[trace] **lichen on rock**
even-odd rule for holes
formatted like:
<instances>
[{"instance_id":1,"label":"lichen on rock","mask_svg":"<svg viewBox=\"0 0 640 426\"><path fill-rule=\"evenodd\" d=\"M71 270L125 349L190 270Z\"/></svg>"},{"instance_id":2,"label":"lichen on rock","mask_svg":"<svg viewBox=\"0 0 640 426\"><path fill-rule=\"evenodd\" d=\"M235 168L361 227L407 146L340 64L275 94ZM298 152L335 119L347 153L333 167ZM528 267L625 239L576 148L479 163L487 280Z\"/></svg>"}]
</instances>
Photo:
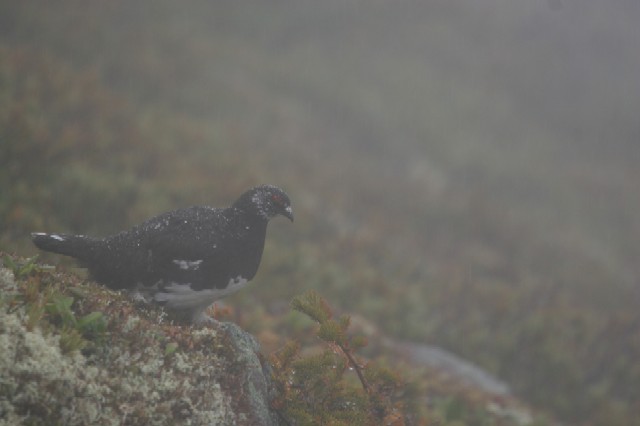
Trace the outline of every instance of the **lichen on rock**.
<instances>
[{"instance_id":1,"label":"lichen on rock","mask_svg":"<svg viewBox=\"0 0 640 426\"><path fill-rule=\"evenodd\" d=\"M9 269L0 267L0 424L124 425L128 424L243 425L277 425L277 418L269 408L271 386L260 362L258 345L254 338L234 324L222 324L200 329L172 324L161 311L138 311L126 297L91 283L85 284L71 275L39 271L27 277L14 277ZM100 336L78 333L86 342L75 350L63 351L60 340L71 326L69 320L63 325L48 308L50 302L45 298L58 296L74 297L72 318L80 318L96 311L103 313L108 324ZM33 326L34 313L40 308L44 313Z\"/></svg>"}]
</instances>

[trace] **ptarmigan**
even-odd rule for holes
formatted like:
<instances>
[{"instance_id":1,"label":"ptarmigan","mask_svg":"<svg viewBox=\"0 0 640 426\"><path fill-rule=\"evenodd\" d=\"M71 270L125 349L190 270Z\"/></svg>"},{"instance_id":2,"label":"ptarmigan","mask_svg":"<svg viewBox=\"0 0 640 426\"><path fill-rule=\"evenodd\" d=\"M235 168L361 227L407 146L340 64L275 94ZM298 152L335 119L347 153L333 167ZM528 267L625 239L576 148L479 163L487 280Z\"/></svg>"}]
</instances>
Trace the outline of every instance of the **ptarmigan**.
<instances>
[{"instance_id":1,"label":"ptarmigan","mask_svg":"<svg viewBox=\"0 0 640 426\"><path fill-rule=\"evenodd\" d=\"M146 299L163 305L188 317L194 324L211 320L204 312L215 301L239 290L255 276L262 257L268 220L277 215L282 215L293 221L293 214L289 198L283 190L271 185L263 185L247 190L228 208L196 206L163 213L125 231L101 239L80 235L32 233L33 242L40 249L73 257L88 269L92 278L113 289L127 289L138 293Z\"/></svg>"}]
</instances>

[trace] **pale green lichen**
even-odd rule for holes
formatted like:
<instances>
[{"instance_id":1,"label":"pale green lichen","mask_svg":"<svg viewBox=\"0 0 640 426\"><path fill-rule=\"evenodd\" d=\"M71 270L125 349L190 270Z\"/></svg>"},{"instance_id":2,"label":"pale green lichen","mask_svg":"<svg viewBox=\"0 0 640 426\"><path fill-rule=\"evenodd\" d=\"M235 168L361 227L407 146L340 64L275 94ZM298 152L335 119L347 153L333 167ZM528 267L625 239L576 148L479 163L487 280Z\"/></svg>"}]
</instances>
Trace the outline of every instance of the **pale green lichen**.
<instances>
[{"instance_id":1,"label":"pale green lichen","mask_svg":"<svg viewBox=\"0 0 640 426\"><path fill-rule=\"evenodd\" d=\"M104 387L97 384L87 385L92 379L91 375L95 369L85 367L85 358L78 352L68 355L62 354L58 341L60 336L50 335L43 335L39 327L30 332L25 326L23 320L18 313L8 313L4 306L0 311L0 378L0 385L3 394L9 396L10 404L4 400L0 414L8 423L19 424L18 419L31 417L32 412L20 413L18 408L28 406L35 410L42 410L42 413L33 413L38 416L42 415L44 422L51 409L60 408L59 422L63 424L86 424L94 422L100 416L99 403L94 398L102 393ZM79 404L75 405L76 399Z\"/></svg>"}]
</instances>

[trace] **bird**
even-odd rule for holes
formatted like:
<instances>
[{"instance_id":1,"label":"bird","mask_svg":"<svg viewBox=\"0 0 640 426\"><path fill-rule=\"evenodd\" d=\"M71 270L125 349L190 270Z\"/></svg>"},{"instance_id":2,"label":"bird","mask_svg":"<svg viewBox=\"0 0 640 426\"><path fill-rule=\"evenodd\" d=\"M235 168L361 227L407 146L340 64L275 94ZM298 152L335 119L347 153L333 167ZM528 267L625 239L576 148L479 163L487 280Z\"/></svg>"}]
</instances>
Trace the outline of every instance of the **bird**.
<instances>
[{"instance_id":1,"label":"bird","mask_svg":"<svg viewBox=\"0 0 640 426\"><path fill-rule=\"evenodd\" d=\"M72 257L88 269L90 278L114 290L128 290L137 298L160 305L185 317L194 325L215 321L206 314L206 310L216 301L240 290L256 275L262 257L268 221L279 214L293 222L294 217L289 197L282 189L273 185L260 185L247 190L229 207L192 206L163 213L129 229L103 238L68 234L35 232L31 234L33 243L42 250Z\"/></svg>"}]
</instances>

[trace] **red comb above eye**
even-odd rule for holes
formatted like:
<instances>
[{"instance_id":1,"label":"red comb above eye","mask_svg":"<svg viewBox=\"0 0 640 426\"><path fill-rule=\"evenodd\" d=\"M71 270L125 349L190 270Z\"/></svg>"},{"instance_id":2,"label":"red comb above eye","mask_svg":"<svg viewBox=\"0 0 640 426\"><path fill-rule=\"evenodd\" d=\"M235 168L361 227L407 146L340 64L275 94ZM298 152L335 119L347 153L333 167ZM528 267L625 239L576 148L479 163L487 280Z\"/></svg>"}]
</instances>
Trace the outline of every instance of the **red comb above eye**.
<instances>
[{"instance_id":1,"label":"red comb above eye","mask_svg":"<svg viewBox=\"0 0 640 426\"><path fill-rule=\"evenodd\" d=\"M271 198L274 202L281 203L283 202L283 198L282 196L278 194L275 194L271 196Z\"/></svg>"}]
</instances>

